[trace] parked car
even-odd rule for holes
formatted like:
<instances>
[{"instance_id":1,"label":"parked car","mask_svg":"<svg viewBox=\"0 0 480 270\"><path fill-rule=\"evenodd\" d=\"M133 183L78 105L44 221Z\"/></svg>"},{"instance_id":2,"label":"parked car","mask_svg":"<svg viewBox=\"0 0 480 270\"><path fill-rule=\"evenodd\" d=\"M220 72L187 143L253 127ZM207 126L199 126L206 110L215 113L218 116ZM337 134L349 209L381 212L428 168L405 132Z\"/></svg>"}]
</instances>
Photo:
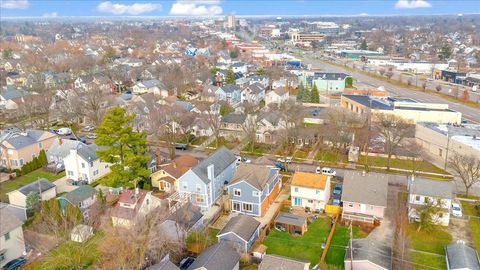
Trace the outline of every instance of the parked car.
<instances>
[{"instance_id":1,"label":"parked car","mask_svg":"<svg viewBox=\"0 0 480 270\"><path fill-rule=\"evenodd\" d=\"M286 166L282 163L280 162L276 162L275 165L276 167L283 171L286 171L287 170Z\"/></svg>"},{"instance_id":2,"label":"parked car","mask_svg":"<svg viewBox=\"0 0 480 270\"><path fill-rule=\"evenodd\" d=\"M342 191L342 184L338 183L337 182L334 188L333 193L335 195L341 195Z\"/></svg>"},{"instance_id":3,"label":"parked car","mask_svg":"<svg viewBox=\"0 0 480 270\"><path fill-rule=\"evenodd\" d=\"M72 134L72 130L69 128L60 128L57 130L57 134L62 135L70 135Z\"/></svg>"},{"instance_id":4,"label":"parked car","mask_svg":"<svg viewBox=\"0 0 480 270\"><path fill-rule=\"evenodd\" d=\"M88 134L86 137L86 138L91 139L96 139L97 137L97 135L95 134Z\"/></svg>"},{"instance_id":5,"label":"parked car","mask_svg":"<svg viewBox=\"0 0 480 270\"><path fill-rule=\"evenodd\" d=\"M317 174L320 174L321 172L321 167L319 166L317 166L315 170L316 175Z\"/></svg>"},{"instance_id":6,"label":"parked car","mask_svg":"<svg viewBox=\"0 0 480 270\"><path fill-rule=\"evenodd\" d=\"M187 148L187 144L184 144L176 143L175 148L178 150L186 150Z\"/></svg>"},{"instance_id":7,"label":"parked car","mask_svg":"<svg viewBox=\"0 0 480 270\"><path fill-rule=\"evenodd\" d=\"M336 176L336 171L331 168L325 167L323 169L322 167L321 174L332 176Z\"/></svg>"},{"instance_id":8,"label":"parked car","mask_svg":"<svg viewBox=\"0 0 480 270\"><path fill-rule=\"evenodd\" d=\"M293 158L291 157L286 157L284 158L278 158L277 161L283 163L291 163Z\"/></svg>"},{"instance_id":9,"label":"parked car","mask_svg":"<svg viewBox=\"0 0 480 270\"><path fill-rule=\"evenodd\" d=\"M3 270L14 270L18 269L23 266L27 263L27 260L25 258L22 257L12 260L3 266Z\"/></svg>"},{"instance_id":10,"label":"parked car","mask_svg":"<svg viewBox=\"0 0 480 270\"><path fill-rule=\"evenodd\" d=\"M83 131L88 132L92 131L96 128L93 126L87 125L89 126L86 126L83 130Z\"/></svg>"},{"instance_id":11,"label":"parked car","mask_svg":"<svg viewBox=\"0 0 480 270\"><path fill-rule=\"evenodd\" d=\"M341 195L339 194L334 194L332 202L332 204L338 206L342 206L341 197Z\"/></svg>"},{"instance_id":12,"label":"parked car","mask_svg":"<svg viewBox=\"0 0 480 270\"><path fill-rule=\"evenodd\" d=\"M79 141L83 143L86 143L86 139L84 138L75 138L73 137L68 139L73 140Z\"/></svg>"},{"instance_id":13,"label":"parked car","mask_svg":"<svg viewBox=\"0 0 480 270\"><path fill-rule=\"evenodd\" d=\"M461 207L459 203L453 202L451 206L451 214L456 217L462 217L463 215L463 213Z\"/></svg>"}]
</instances>

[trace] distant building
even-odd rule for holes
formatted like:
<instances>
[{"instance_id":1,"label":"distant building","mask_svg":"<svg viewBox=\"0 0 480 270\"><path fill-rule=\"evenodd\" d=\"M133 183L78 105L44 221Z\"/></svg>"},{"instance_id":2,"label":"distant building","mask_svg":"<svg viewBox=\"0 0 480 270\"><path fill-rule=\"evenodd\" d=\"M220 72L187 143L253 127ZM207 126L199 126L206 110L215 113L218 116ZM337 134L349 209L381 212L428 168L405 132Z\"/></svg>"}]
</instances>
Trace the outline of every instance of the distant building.
<instances>
[{"instance_id":1,"label":"distant building","mask_svg":"<svg viewBox=\"0 0 480 270\"><path fill-rule=\"evenodd\" d=\"M230 15L226 16L226 28L230 30L235 30L236 28L236 19L234 15Z\"/></svg>"},{"instance_id":2,"label":"distant building","mask_svg":"<svg viewBox=\"0 0 480 270\"><path fill-rule=\"evenodd\" d=\"M290 34L291 40L293 43L302 42L306 42L321 41L324 39L325 35L321 33L317 32L301 32L295 31Z\"/></svg>"},{"instance_id":3,"label":"distant building","mask_svg":"<svg viewBox=\"0 0 480 270\"><path fill-rule=\"evenodd\" d=\"M352 83L352 78L350 75L343 73L316 72L315 72L303 72L299 78L300 82L302 82L305 87L311 88L316 84L319 94L328 94L339 93L343 92L348 85Z\"/></svg>"}]
</instances>

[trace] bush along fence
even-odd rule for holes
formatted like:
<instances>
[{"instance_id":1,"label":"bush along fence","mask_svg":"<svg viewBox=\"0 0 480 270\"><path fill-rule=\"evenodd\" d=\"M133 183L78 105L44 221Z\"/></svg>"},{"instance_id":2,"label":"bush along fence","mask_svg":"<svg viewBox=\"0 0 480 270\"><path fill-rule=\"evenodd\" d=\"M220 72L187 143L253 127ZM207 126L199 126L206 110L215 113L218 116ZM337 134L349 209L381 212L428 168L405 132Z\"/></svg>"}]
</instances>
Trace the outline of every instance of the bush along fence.
<instances>
[{"instance_id":1,"label":"bush along fence","mask_svg":"<svg viewBox=\"0 0 480 270\"><path fill-rule=\"evenodd\" d=\"M40 168L47 165L49 163L48 162L45 150L41 150L39 153L38 157L34 157L31 161L24 164L21 168L22 169L16 169L15 171L17 176L19 176L27 174Z\"/></svg>"}]
</instances>

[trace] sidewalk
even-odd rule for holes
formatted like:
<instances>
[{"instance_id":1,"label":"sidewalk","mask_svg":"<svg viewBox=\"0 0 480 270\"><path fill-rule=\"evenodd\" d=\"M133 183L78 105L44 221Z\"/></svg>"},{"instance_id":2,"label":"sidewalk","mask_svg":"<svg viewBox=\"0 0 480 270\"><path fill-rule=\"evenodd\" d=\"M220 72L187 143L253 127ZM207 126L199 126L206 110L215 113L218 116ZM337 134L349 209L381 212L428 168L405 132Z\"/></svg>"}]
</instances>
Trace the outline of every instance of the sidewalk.
<instances>
[{"instance_id":1,"label":"sidewalk","mask_svg":"<svg viewBox=\"0 0 480 270\"><path fill-rule=\"evenodd\" d=\"M282 188L280 192L273 203L271 204L266 213L263 217L256 217L257 220L261 223L260 227L262 228L266 225L270 223L270 222L274 217L274 215L281 206L281 202L288 199L288 198L290 194L290 184L285 184Z\"/></svg>"}]
</instances>

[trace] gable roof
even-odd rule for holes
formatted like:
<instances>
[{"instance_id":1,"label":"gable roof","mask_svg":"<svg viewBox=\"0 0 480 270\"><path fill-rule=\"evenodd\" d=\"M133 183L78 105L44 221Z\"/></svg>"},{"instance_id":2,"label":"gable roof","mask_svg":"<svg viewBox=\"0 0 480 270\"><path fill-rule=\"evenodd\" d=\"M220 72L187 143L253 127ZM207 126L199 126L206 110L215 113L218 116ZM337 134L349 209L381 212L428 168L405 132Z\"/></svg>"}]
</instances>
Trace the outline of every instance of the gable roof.
<instances>
[{"instance_id":1,"label":"gable roof","mask_svg":"<svg viewBox=\"0 0 480 270\"><path fill-rule=\"evenodd\" d=\"M211 246L204 250L197 258L194 262L187 270L192 270L197 269L203 267L209 270L218 270L233 269L238 262L240 258L239 254L231 247L226 243L222 242Z\"/></svg>"},{"instance_id":2,"label":"gable roof","mask_svg":"<svg viewBox=\"0 0 480 270\"><path fill-rule=\"evenodd\" d=\"M163 259L162 261L154 265L152 265L146 268L145 270L177 270L181 269L174 264L168 259Z\"/></svg>"},{"instance_id":3,"label":"gable roof","mask_svg":"<svg viewBox=\"0 0 480 270\"><path fill-rule=\"evenodd\" d=\"M183 155L174 159L168 164L162 167L161 170L163 170L172 176L178 179L181 176L191 168L196 165L198 164L198 160L194 157L190 155L186 154L188 155Z\"/></svg>"},{"instance_id":4,"label":"gable roof","mask_svg":"<svg viewBox=\"0 0 480 270\"><path fill-rule=\"evenodd\" d=\"M266 254L263 258L262 261L259 266L259 270L302 270L309 269L310 263L306 262L303 262L284 257L275 255Z\"/></svg>"},{"instance_id":5,"label":"gable roof","mask_svg":"<svg viewBox=\"0 0 480 270\"><path fill-rule=\"evenodd\" d=\"M58 156L63 158L67 156L70 152L71 149L75 149L81 142L76 140L66 140L59 138L57 139L59 140L55 140L49 148L47 152L47 156Z\"/></svg>"},{"instance_id":6,"label":"gable roof","mask_svg":"<svg viewBox=\"0 0 480 270\"><path fill-rule=\"evenodd\" d=\"M250 216L246 215L239 215L230 219L223 229L217 234L217 237L227 233L234 233L240 237L244 240L248 242L248 241L256 231L259 226L260 226L260 222L254 218Z\"/></svg>"},{"instance_id":7,"label":"gable roof","mask_svg":"<svg viewBox=\"0 0 480 270\"><path fill-rule=\"evenodd\" d=\"M0 210L0 235L2 236L7 233L17 228L22 226L23 222L14 215L9 209L5 207L1 207Z\"/></svg>"},{"instance_id":8,"label":"gable roof","mask_svg":"<svg viewBox=\"0 0 480 270\"><path fill-rule=\"evenodd\" d=\"M453 185L452 181L444 181L432 180L424 178L415 177L409 179L409 192L412 194L427 196L431 197L438 198L452 199L453 195Z\"/></svg>"},{"instance_id":9,"label":"gable roof","mask_svg":"<svg viewBox=\"0 0 480 270\"><path fill-rule=\"evenodd\" d=\"M447 245L446 250L447 263L450 268L448 269L463 269L480 270L480 263L477 252L474 248L468 246L461 242L458 242Z\"/></svg>"},{"instance_id":10,"label":"gable roof","mask_svg":"<svg viewBox=\"0 0 480 270\"><path fill-rule=\"evenodd\" d=\"M279 87L274 90L272 91L275 93L279 96L282 96L288 93L289 91L284 87Z\"/></svg>"},{"instance_id":11,"label":"gable roof","mask_svg":"<svg viewBox=\"0 0 480 270\"><path fill-rule=\"evenodd\" d=\"M238 85L232 84L227 84L221 87L221 89L226 93L232 93L236 91L240 91L240 87Z\"/></svg>"},{"instance_id":12,"label":"gable roof","mask_svg":"<svg viewBox=\"0 0 480 270\"><path fill-rule=\"evenodd\" d=\"M352 242L353 252L350 252L350 243L347 248L347 252L345 254L345 261L351 261L351 253L353 253L353 261L368 261L382 267L386 269L391 269L392 265L392 249L388 246L376 241L371 240L368 238L363 239L355 239L351 240Z\"/></svg>"},{"instance_id":13,"label":"gable roof","mask_svg":"<svg viewBox=\"0 0 480 270\"><path fill-rule=\"evenodd\" d=\"M244 91L248 89L250 89L251 90L253 94L258 94L264 91L265 89L265 87L261 84L257 82L254 83L244 88Z\"/></svg>"},{"instance_id":14,"label":"gable roof","mask_svg":"<svg viewBox=\"0 0 480 270\"><path fill-rule=\"evenodd\" d=\"M94 144L92 144L88 145L81 142L80 142L75 149L77 150L78 155L87 161L93 161L97 159L97 157L96 152L98 147Z\"/></svg>"},{"instance_id":15,"label":"gable roof","mask_svg":"<svg viewBox=\"0 0 480 270\"><path fill-rule=\"evenodd\" d=\"M75 205L95 195L96 194L96 190L92 187L88 185L83 185L72 191L61 197L63 197L71 203Z\"/></svg>"},{"instance_id":16,"label":"gable roof","mask_svg":"<svg viewBox=\"0 0 480 270\"><path fill-rule=\"evenodd\" d=\"M230 185L243 181L248 183L259 190L262 191L266 185L277 173L279 169L271 166L267 166L258 164L251 164L243 163L238 166L230 183Z\"/></svg>"},{"instance_id":17,"label":"gable roof","mask_svg":"<svg viewBox=\"0 0 480 270\"><path fill-rule=\"evenodd\" d=\"M244 123L247 117L247 116L243 114L231 113L222 117L221 121L225 123L242 124Z\"/></svg>"},{"instance_id":18,"label":"gable roof","mask_svg":"<svg viewBox=\"0 0 480 270\"><path fill-rule=\"evenodd\" d=\"M319 189L325 189L326 184L327 180L329 177L325 175L313 173L303 172L296 172L293 176L291 185L294 186L299 186L308 188Z\"/></svg>"},{"instance_id":19,"label":"gable roof","mask_svg":"<svg viewBox=\"0 0 480 270\"><path fill-rule=\"evenodd\" d=\"M203 216L200 207L199 207L195 205L190 202L186 203L186 204L179 208L173 213L169 216L168 220L170 220L174 221L185 229L187 230L193 227Z\"/></svg>"},{"instance_id":20,"label":"gable roof","mask_svg":"<svg viewBox=\"0 0 480 270\"><path fill-rule=\"evenodd\" d=\"M9 144L15 149L20 149L29 145L37 143L44 134L49 134L51 138L52 137L56 136L56 135L50 132L41 130L30 129L23 132L12 132L3 136L2 144L5 142Z\"/></svg>"},{"instance_id":21,"label":"gable roof","mask_svg":"<svg viewBox=\"0 0 480 270\"><path fill-rule=\"evenodd\" d=\"M112 210L111 216L123 219L131 220L135 218L140 209L145 198L149 191L139 189L137 194L135 197L135 190L125 190L120 194L118 202ZM122 207L119 203L135 204L135 207L133 208Z\"/></svg>"},{"instance_id":22,"label":"gable roof","mask_svg":"<svg viewBox=\"0 0 480 270\"><path fill-rule=\"evenodd\" d=\"M236 156L229 150L225 147L221 147L193 168L192 167L192 171L206 184L210 183L207 172L207 167L212 164L214 165L214 177L216 177L220 174L229 166L237 160Z\"/></svg>"},{"instance_id":23,"label":"gable roof","mask_svg":"<svg viewBox=\"0 0 480 270\"><path fill-rule=\"evenodd\" d=\"M306 224L306 218L301 216L295 215L288 213L280 212L278 216L276 217L275 222L281 223L284 224L288 224L298 226L304 226L302 225Z\"/></svg>"},{"instance_id":24,"label":"gable roof","mask_svg":"<svg viewBox=\"0 0 480 270\"><path fill-rule=\"evenodd\" d=\"M46 179L42 178L38 180L24 186L18 189L17 190L26 196L31 192L37 193L44 192L51 189L56 187L55 185Z\"/></svg>"},{"instance_id":25,"label":"gable roof","mask_svg":"<svg viewBox=\"0 0 480 270\"><path fill-rule=\"evenodd\" d=\"M344 174L344 178L342 196L342 201L354 202L386 207L387 205L388 181L388 176L381 174L369 172L364 177L361 172L353 171L346 171Z\"/></svg>"}]
</instances>

